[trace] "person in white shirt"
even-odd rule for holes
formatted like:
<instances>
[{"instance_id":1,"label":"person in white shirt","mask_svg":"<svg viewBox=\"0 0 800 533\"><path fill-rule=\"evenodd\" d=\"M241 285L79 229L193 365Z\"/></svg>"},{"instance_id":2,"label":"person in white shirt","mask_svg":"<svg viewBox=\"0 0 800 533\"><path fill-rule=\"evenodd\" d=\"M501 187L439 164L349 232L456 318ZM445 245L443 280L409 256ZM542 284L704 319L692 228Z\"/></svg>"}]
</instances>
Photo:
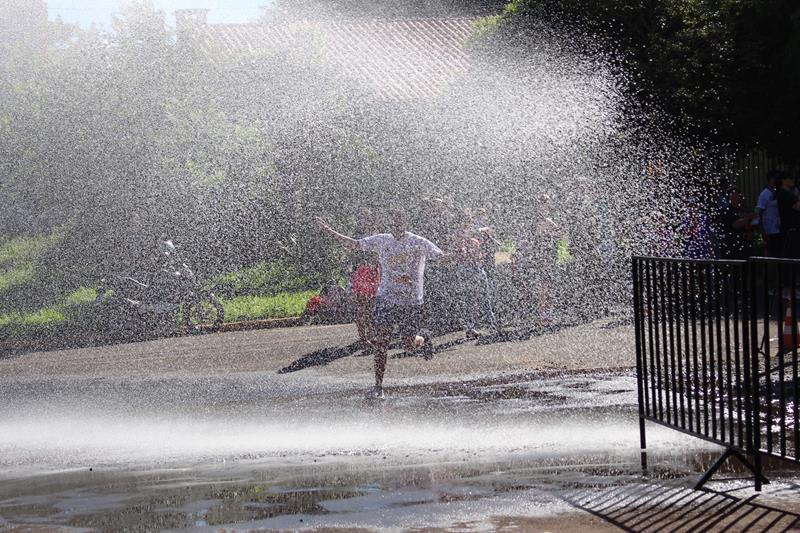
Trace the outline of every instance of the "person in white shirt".
<instances>
[{"instance_id":1,"label":"person in white shirt","mask_svg":"<svg viewBox=\"0 0 800 533\"><path fill-rule=\"evenodd\" d=\"M761 192L759 196L754 210L757 217L751 224L760 226L764 240L766 244L766 251L768 256L777 257L780 255L783 248L783 236L776 192L780 185L780 173L775 171L770 171L767 175L767 184Z\"/></svg>"},{"instance_id":2,"label":"person in white shirt","mask_svg":"<svg viewBox=\"0 0 800 533\"><path fill-rule=\"evenodd\" d=\"M375 350L375 386L369 396L376 398L384 398L383 383L389 343L395 326L399 329L405 348L410 351L422 347L425 358L432 357L432 344L429 338L419 335L424 294L424 273L427 260L439 259L444 253L429 240L408 231L408 219L403 211L392 211L390 218L390 232L373 235L357 240L337 232L322 217L316 219L320 227L348 249L373 252L377 254L381 272L374 312L375 336L373 343Z\"/></svg>"}]
</instances>

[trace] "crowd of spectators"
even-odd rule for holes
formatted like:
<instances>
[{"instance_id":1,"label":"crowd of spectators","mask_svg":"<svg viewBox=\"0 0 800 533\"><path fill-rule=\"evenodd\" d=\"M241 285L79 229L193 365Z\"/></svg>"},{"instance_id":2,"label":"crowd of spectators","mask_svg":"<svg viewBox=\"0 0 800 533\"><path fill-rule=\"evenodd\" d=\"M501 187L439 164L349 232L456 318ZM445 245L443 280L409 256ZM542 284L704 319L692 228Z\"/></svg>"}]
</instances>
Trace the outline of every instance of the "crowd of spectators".
<instances>
[{"instance_id":1,"label":"crowd of spectators","mask_svg":"<svg viewBox=\"0 0 800 533\"><path fill-rule=\"evenodd\" d=\"M574 302L569 296L577 292L596 299L600 291L616 273L617 256L621 253L618 234L609 225L596 220L580 227L597 227L593 234L570 231L556 201L544 193L533 198L533 210L519 225L505 228L500 236L495 227L495 207L490 204L479 207L462 207L451 200L440 198L426 199L411 215L411 230L441 248L445 259L427 262L424 273L424 290L423 323L434 335L461 329L468 340L499 333L502 325L529 324L545 327L555 326L565 309L583 309L594 316L599 310L591 302ZM345 291L350 294L348 319L355 319L361 343L366 344L375 331L371 319L381 277L380 265L374 253L355 250L344 267ZM386 230L385 213L359 213L354 235L357 240ZM582 280L581 291L569 291L577 286L573 281L576 277ZM603 298L603 308L610 307L614 298Z\"/></svg>"},{"instance_id":2,"label":"crowd of spectators","mask_svg":"<svg viewBox=\"0 0 800 533\"><path fill-rule=\"evenodd\" d=\"M725 190L713 207L706 206L696 199L689 199L685 214L677 232L680 243L679 255L690 258L703 259L744 259L755 256L790 258L800 258L800 192L797 187L795 178L790 173L779 171L769 171L765 183L751 211L747 208L746 199L737 187L730 187Z\"/></svg>"},{"instance_id":3,"label":"crowd of spectators","mask_svg":"<svg viewBox=\"0 0 800 533\"><path fill-rule=\"evenodd\" d=\"M500 310L505 324L518 319L548 326L566 308L573 310L581 308L581 303L569 300L572 293L594 295L610 284L609 278L628 274L614 271L615 266L625 270L630 253L703 259L745 259L752 256L800 258L800 192L791 173L769 171L764 188L749 210L747 200L737 187L729 187L722 190L711 203L691 194L682 208L683 215L676 218L655 211L637 221L642 233L634 237L622 235L598 220L588 220L581 233L562 225L557 204L546 193L536 197L527 224L498 237L493 224L493 206L465 208L443 198L427 199L410 219L414 232L440 247L448 259L429 263L424 275L425 297L423 321L435 334L462 329L467 338L478 338L482 330L499 331L498 308L503 306L502 300L512 298L516 303L513 308ZM381 273L375 254L356 250L346 268L347 292L362 344L373 335L372 314ZM355 232L358 238L385 231L379 214L360 214ZM581 279L582 291L570 291L563 287L565 280ZM597 315L596 302L584 305Z\"/></svg>"}]
</instances>

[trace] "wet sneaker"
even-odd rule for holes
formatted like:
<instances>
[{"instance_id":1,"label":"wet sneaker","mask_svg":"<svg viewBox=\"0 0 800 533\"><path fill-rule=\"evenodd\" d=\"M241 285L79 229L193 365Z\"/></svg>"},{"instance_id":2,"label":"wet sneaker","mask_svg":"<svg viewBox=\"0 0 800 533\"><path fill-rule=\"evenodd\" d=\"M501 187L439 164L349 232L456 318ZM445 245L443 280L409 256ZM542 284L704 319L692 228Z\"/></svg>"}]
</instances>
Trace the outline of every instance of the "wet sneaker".
<instances>
[{"instance_id":1,"label":"wet sneaker","mask_svg":"<svg viewBox=\"0 0 800 533\"><path fill-rule=\"evenodd\" d=\"M377 385L366 394L366 399L371 400L381 400L385 399L385 395L382 387Z\"/></svg>"}]
</instances>

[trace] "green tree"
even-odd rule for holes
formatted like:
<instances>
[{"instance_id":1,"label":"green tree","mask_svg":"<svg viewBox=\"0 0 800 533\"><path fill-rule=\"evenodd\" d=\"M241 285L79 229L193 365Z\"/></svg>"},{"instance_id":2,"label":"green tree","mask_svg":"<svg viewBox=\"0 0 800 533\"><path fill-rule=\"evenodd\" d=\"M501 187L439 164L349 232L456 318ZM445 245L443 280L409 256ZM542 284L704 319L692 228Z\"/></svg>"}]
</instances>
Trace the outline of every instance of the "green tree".
<instances>
[{"instance_id":1,"label":"green tree","mask_svg":"<svg viewBox=\"0 0 800 533\"><path fill-rule=\"evenodd\" d=\"M634 76L633 90L641 102L656 104L675 120L674 130L688 131L717 142L730 143L744 150L760 146L788 160L797 160L796 144L800 134L800 59L800 6L790 0L516 0L506 6L499 34L511 46L524 46L526 32L539 30L543 24L556 29L580 47L595 48L599 46L616 58L622 70Z\"/></svg>"}]
</instances>

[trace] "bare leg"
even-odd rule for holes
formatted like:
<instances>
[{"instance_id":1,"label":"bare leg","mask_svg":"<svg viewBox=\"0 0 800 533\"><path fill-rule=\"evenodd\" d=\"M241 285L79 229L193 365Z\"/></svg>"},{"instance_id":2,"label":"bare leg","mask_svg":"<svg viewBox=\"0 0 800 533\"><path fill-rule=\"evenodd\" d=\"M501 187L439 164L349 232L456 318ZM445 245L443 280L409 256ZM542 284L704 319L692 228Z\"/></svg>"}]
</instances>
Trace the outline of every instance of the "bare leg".
<instances>
[{"instance_id":1,"label":"bare leg","mask_svg":"<svg viewBox=\"0 0 800 533\"><path fill-rule=\"evenodd\" d=\"M387 359L387 353L391 332L392 331L384 328L379 328L376 333L376 337L373 343L375 347L374 362L376 387L382 387Z\"/></svg>"},{"instance_id":2,"label":"bare leg","mask_svg":"<svg viewBox=\"0 0 800 533\"><path fill-rule=\"evenodd\" d=\"M361 296L355 296L356 318L356 323L358 331L359 339L362 343L367 343L371 338L369 330L369 323L372 313L372 309L369 303L369 300Z\"/></svg>"},{"instance_id":3,"label":"bare leg","mask_svg":"<svg viewBox=\"0 0 800 533\"><path fill-rule=\"evenodd\" d=\"M381 348L377 350L374 356L374 360L375 378L376 387L382 387L387 359L387 354L386 350Z\"/></svg>"},{"instance_id":4,"label":"bare leg","mask_svg":"<svg viewBox=\"0 0 800 533\"><path fill-rule=\"evenodd\" d=\"M359 342L366 343L368 339L365 328L365 326L359 316L356 321L356 324L358 332Z\"/></svg>"},{"instance_id":5,"label":"bare leg","mask_svg":"<svg viewBox=\"0 0 800 533\"><path fill-rule=\"evenodd\" d=\"M374 316L373 311L375 304L375 298L365 298L365 329L366 339L368 343L375 337L376 333L376 327L374 321Z\"/></svg>"}]
</instances>

